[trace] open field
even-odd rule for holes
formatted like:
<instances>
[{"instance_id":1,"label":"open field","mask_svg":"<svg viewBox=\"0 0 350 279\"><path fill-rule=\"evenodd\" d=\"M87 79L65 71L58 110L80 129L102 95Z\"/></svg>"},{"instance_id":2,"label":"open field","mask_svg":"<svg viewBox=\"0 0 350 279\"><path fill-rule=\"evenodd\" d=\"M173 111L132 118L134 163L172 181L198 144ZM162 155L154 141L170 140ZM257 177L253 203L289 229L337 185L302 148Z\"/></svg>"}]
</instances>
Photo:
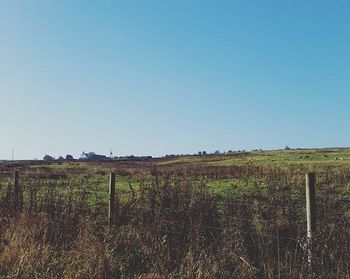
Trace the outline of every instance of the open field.
<instances>
[{"instance_id":1,"label":"open field","mask_svg":"<svg viewBox=\"0 0 350 279\"><path fill-rule=\"evenodd\" d=\"M0 278L311 278L350 278L350 160L350 149L323 149L311 150L273 151L154 159L142 162L121 162L115 161L93 162L76 161L72 162L5 162L0 164ZM307 262L305 194L305 176L306 172L315 172L317 177L317 224L312 247L313 260L312 267ZM109 191L108 186L110 172L116 173L116 202L114 226L110 225L108 214ZM19 170L19 184L22 192L17 193L13 176L15 170Z\"/></svg>"},{"instance_id":2,"label":"open field","mask_svg":"<svg viewBox=\"0 0 350 279\"><path fill-rule=\"evenodd\" d=\"M334 148L332 149L317 149L319 150L312 149L308 150L270 151L259 151L225 154L215 155L195 156L183 157L176 159L174 159L170 162L166 161L160 163L164 164L176 164L178 163L201 164L222 166L239 165L245 165L249 164L269 166L279 167L300 166L305 166L314 167L348 165L350 164L350 149L344 148Z\"/></svg>"}]
</instances>

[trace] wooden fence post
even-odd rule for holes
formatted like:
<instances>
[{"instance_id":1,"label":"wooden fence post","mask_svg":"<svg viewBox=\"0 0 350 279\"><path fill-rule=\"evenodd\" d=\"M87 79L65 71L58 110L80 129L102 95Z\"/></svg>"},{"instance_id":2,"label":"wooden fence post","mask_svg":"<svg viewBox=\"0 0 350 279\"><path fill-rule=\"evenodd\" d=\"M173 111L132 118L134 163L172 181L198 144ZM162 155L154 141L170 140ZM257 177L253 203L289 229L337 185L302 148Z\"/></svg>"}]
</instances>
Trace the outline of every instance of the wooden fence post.
<instances>
[{"instance_id":1,"label":"wooden fence post","mask_svg":"<svg viewBox=\"0 0 350 279\"><path fill-rule=\"evenodd\" d=\"M155 181L156 186L159 186L159 179L158 175L157 166L155 163L153 166L153 174Z\"/></svg>"},{"instance_id":2,"label":"wooden fence post","mask_svg":"<svg viewBox=\"0 0 350 279\"><path fill-rule=\"evenodd\" d=\"M315 190L316 178L315 173L307 173L306 176L306 201L307 223L307 237L308 263L310 268L312 269L312 260L313 262L312 248L313 234L316 229L316 202L315 198L316 188Z\"/></svg>"},{"instance_id":3,"label":"wooden fence post","mask_svg":"<svg viewBox=\"0 0 350 279\"><path fill-rule=\"evenodd\" d=\"M17 169L14 173L14 201L16 210L20 211L22 209L23 199L23 195L20 183L19 182L19 172Z\"/></svg>"},{"instance_id":4,"label":"wooden fence post","mask_svg":"<svg viewBox=\"0 0 350 279\"><path fill-rule=\"evenodd\" d=\"M115 174L113 171L111 174L110 172L109 190L109 225L112 226L115 224L115 218L116 212L115 208L116 204L115 199Z\"/></svg>"}]
</instances>

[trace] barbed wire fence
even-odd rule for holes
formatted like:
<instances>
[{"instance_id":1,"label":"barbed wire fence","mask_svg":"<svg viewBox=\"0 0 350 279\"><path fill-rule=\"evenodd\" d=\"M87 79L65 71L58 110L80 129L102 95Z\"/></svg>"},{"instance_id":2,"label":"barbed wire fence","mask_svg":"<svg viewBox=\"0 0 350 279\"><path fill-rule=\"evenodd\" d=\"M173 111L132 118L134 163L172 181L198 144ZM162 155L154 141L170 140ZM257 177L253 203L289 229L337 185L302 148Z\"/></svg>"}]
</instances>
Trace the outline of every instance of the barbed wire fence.
<instances>
[{"instance_id":1,"label":"barbed wire fence","mask_svg":"<svg viewBox=\"0 0 350 279\"><path fill-rule=\"evenodd\" d=\"M89 181L80 180L79 182L71 180L61 173L51 173L47 175L36 172L2 171L0 175L0 194L9 196L15 210L19 212L26 208L31 211L34 206L33 195L40 195L46 198L46 204L40 206L51 206L61 209L60 203L65 199L70 199L71 209L79 211L84 215L88 215L92 212L98 212L107 220L102 226L109 229L121 224L136 227L146 227L159 233L169 235L188 236L195 233L189 229L178 230L184 227L191 227L191 222L198 222L200 228L210 234L229 234L233 237L252 237L279 241L292 242L306 253L309 272L314 272L313 261L315 256L312 248L313 242L323 237L317 233L316 224L345 222L349 223L347 216L350 212L350 199L346 196L341 196L342 192L329 191L325 188L313 193L301 190L294 194L298 197L289 204L274 204L273 200L278 200L283 195L288 196L291 192L283 192L268 196L264 199L253 199L248 203L246 199L240 201L240 197L223 199L216 197L208 200L215 204L216 212L202 213L200 203L195 196L190 197L180 196L178 204L165 205L157 207L157 202L160 203L159 198L165 200L173 197L173 193L167 192L167 188L157 191L158 199L154 204L135 204L131 202L128 207L122 208L123 198L130 200L140 197L147 191L155 191L152 187L139 188L135 189L130 185L129 189L118 188L118 177L111 173L108 182L103 185L97 184L87 187ZM298 213L305 216L300 225L305 229L291 230L294 234L281 234L278 230L274 233L256 230L238 230L231 224L246 223L274 224L277 220L271 220L268 215L251 214L243 215L244 212L251 212L255 206L259 210L276 211L289 212L301 211ZM335 207L328 210L337 210L336 214L327 217L327 207L323 209L323 201L329 201ZM326 184L330 181L326 173L317 173L318 183ZM206 178L196 178L189 180L193 183L205 185L210 179ZM155 172L150 184L160 184L160 178ZM316 187L316 177L308 182L305 187ZM199 223L209 217L213 224ZM224 181L230 183L230 179L215 179L216 182ZM157 216L157 226L153 226L152 220ZM322 213L322 219L317 220L319 211ZM236 208L244 209L239 213L235 212ZM187 218L191 214L198 219ZM284 178L280 181L289 184ZM190 205L180 207L184 203ZM194 201L196 206L190 206ZM307 199L311 205L306 204ZM203 206L211 203L203 203ZM182 216L186 217L181 221Z\"/></svg>"}]
</instances>

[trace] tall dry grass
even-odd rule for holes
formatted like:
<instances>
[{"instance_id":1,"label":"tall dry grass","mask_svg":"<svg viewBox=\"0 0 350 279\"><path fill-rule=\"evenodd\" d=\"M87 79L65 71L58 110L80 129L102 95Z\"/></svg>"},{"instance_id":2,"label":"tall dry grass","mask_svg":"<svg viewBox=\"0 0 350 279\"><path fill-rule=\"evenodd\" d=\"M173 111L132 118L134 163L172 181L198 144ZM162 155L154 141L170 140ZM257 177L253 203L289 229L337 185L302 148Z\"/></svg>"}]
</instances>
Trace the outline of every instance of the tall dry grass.
<instances>
[{"instance_id":1,"label":"tall dry grass","mask_svg":"<svg viewBox=\"0 0 350 279\"><path fill-rule=\"evenodd\" d=\"M332 178L325 175L319 177L318 185L321 196L318 200L318 225L313 248L314 259L313 276L308 266L306 257L305 222L303 178L297 171L289 173L279 170L268 171L264 169L194 169L184 170L160 169L150 182L144 181L138 190L133 190L118 201L116 226L108 227L106 206L92 205L84 190L85 185L70 185L73 191L61 193L59 184L46 183L43 188L39 179L26 184L24 210L19 211L13 207L13 194L10 186L0 198L0 277L7 278L191 278L195 279L218 278L311 278L350 278L350 233L349 229L350 205L337 197L346 191L349 178L348 173L338 173ZM225 197L216 195L206 184L208 178L235 177L248 184L246 189L240 185L233 185ZM260 170L262 184L251 178Z\"/></svg>"}]
</instances>

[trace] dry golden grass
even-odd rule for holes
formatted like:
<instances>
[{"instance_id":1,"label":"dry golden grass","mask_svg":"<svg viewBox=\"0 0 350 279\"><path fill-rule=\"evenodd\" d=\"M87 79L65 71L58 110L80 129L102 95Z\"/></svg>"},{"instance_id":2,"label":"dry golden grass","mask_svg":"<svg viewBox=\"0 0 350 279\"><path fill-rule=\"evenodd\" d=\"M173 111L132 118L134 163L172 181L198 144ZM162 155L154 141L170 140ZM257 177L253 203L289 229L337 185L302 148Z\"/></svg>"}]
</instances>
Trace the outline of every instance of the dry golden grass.
<instances>
[{"instance_id":1,"label":"dry golden grass","mask_svg":"<svg viewBox=\"0 0 350 279\"><path fill-rule=\"evenodd\" d=\"M305 244L305 225L303 173L305 169L269 169L261 166L233 167L200 167L186 168L178 166L162 168L126 198L118 202L116 227L108 227L105 206L93 206L83 194L77 198L71 194L62 195L56 184L46 185L50 191L36 187L35 183L29 183L23 210L19 211L13 207L13 193L10 187L0 199L0 278L143 278L203 279L220 278L308 278ZM319 201L318 211L319 225L315 235L314 262L317 278L350 278L350 257L349 204L339 202L339 198L347 195L347 186L350 181L347 169L319 175L318 183ZM217 196L206 184L207 179L239 179L240 183L231 187L225 196ZM84 193L85 184L71 185L73 193Z\"/></svg>"}]
</instances>

